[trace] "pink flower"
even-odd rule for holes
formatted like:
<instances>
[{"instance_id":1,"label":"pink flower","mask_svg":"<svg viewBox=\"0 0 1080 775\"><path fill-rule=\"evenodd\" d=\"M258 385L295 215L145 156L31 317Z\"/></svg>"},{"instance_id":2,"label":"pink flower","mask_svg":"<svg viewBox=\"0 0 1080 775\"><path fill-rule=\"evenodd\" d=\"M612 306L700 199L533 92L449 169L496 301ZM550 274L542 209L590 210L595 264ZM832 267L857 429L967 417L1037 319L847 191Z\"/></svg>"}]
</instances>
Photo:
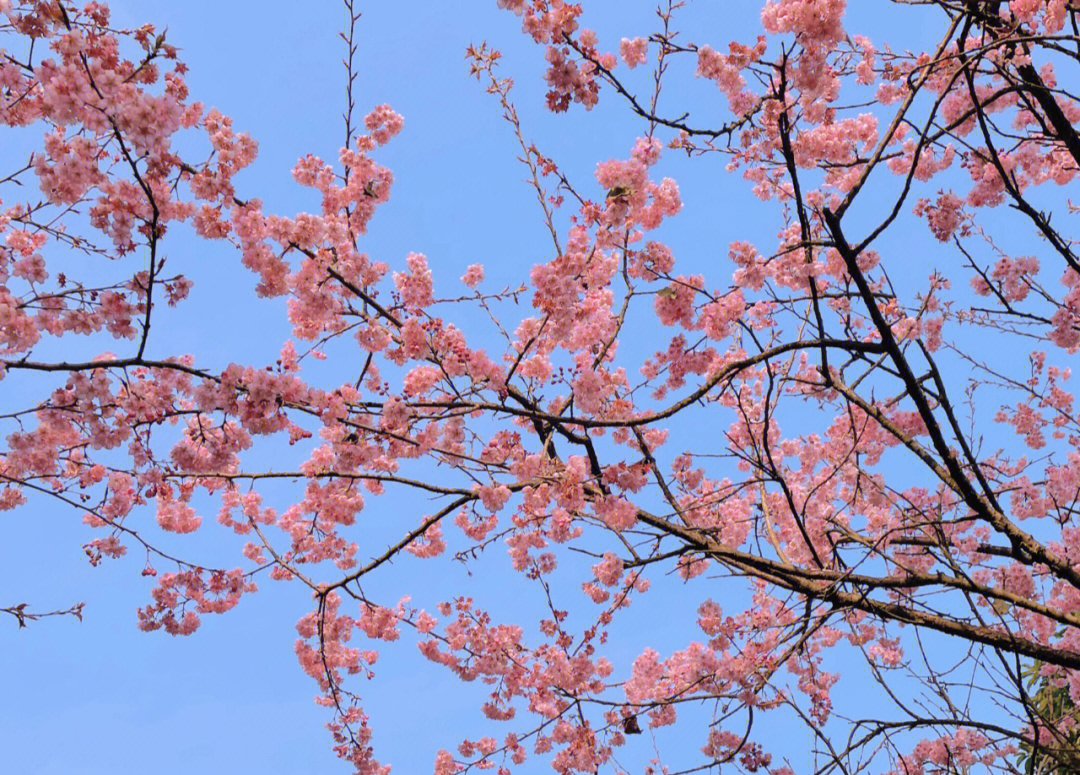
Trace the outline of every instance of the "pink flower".
<instances>
[{"instance_id":1,"label":"pink flower","mask_svg":"<svg viewBox=\"0 0 1080 775\"><path fill-rule=\"evenodd\" d=\"M180 533L188 533L198 529L201 524L201 519L188 504L176 500L159 498L158 504L157 517L158 524L165 530Z\"/></svg>"},{"instance_id":2,"label":"pink flower","mask_svg":"<svg viewBox=\"0 0 1080 775\"><path fill-rule=\"evenodd\" d=\"M598 581L606 586L613 586L617 584L623 573L623 562L618 556L611 552L606 552L601 563L592 566L593 572Z\"/></svg>"},{"instance_id":3,"label":"pink flower","mask_svg":"<svg viewBox=\"0 0 1080 775\"><path fill-rule=\"evenodd\" d=\"M597 501L594 507L597 514L608 526L617 531L627 530L637 522L637 509L633 504L624 498L609 496Z\"/></svg>"},{"instance_id":4,"label":"pink flower","mask_svg":"<svg viewBox=\"0 0 1080 775\"><path fill-rule=\"evenodd\" d=\"M468 267L466 272L461 278L462 282L469 287L474 287L480 283L484 278L484 267L480 264L473 264Z\"/></svg>"},{"instance_id":5,"label":"pink flower","mask_svg":"<svg viewBox=\"0 0 1080 775\"><path fill-rule=\"evenodd\" d=\"M455 762L452 755L448 751L440 750L436 756L434 771L434 775L454 775L464 768ZM513 2L513 0L500 0L500 6L507 7L502 4Z\"/></svg>"},{"instance_id":6,"label":"pink flower","mask_svg":"<svg viewBox=\"0 0 1080 775\"><path fill-rule=\"evenodd\" d=\"M497 4L499 8L510 10L518 16L522 15L527 5L527 0L497 0Z\"/></svg>"},{"instance_id":7,"label":"pink flower","mask_svg":"<svg viewBox=\"0 0 1080 775\"><path fill-rule=\"evenodd\" d=\"M372 140L381 145L387 143L391 138L400 132L403 127L403 118L398 114L387 104L377 105L364 119L365 126L371 133Z\"/></svg>"},{"instance_id":8,"label":"pink flower","mask_svg":"<svg viewBox=\"0 0 1080 775\"><path fill-rule=\"evenodd\" d=\"M431 304L433 300L432 293L432 276L425 256L417 253L410 253L406 260L409 272L400 272L394 273L393 278L404 304L411 309L420 309Z\"/></svg>"},{"instance_id":9,"label":"pink flower","mask_svg":"<svg viewBox=\"0 0 1080 775\"><path fill-rule=\"evenodd\" d=\"M948 242L960 226L964 218L963 201L951 192L941 193L935 204L931 204L926 200L920 200L915 209L916 215L925 215L932 232L937 239L942 242Z\"/></svg>"},{"instance_id":10,"label":"pink flower","mask_svg":"<svg viewBox=\"0 0 1080 775\"><path fill-rule=\"evenodd\" d=\"M479 488L479 493L485 508L494 513L501 510L509 499L511 495L510 489L504 485L486 485Z\"/></svg>"},{"instance_id":11,"label":"pink flower","mask_svg":"<svg viewBox=\"0 0 1080 775\"><path fill-rule=\"evenodd\" d=\"M620 56L627 65L631 69L645 62L647 57L648 41L644 38L638 37L633 39L623 38L620 42L619 50Z\"/></svg>"}]
</instances>

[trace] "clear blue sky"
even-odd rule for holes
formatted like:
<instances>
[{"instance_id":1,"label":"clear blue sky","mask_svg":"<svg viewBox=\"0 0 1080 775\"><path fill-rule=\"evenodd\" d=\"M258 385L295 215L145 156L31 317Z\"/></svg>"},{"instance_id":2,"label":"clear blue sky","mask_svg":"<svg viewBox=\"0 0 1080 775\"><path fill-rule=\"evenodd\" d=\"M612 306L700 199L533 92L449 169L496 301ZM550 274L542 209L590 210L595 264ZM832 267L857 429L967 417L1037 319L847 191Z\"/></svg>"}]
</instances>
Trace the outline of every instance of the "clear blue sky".
<instances>
[{"instance_id":1,"label":"clear blue sky","mask_svg":"<svg viewBox=\"0 0 1080 775\"><path fill-rule=\"evenodd\" d=\"M198 634L186 639L137 632L134 610L145 602L150 585L137 574L143 559L135 554L90 569L79 546L92 537L73 513L33 500L27 507L3 515L6 539L0 547L0 603L50 608L86 600L85 621L47 620L20 631L0 619L0 744L4 771L15 773L328 773L348 771L330 752L325 711L311 702L316 686L300 671L292 651L295 621L309 606L302 589L262 581L263 591L223 618L208 617ZM552 118L543 108L542 51L520 33L520 21L488 0L469 2L359 0L357 116L385 101L405 116L406 128L378 157L396 176L393 198L376 217L363 248L397 268L410 250L428 254L439 288L453 290L468 263L485 263L489 288L521 283L532 264L551 258L534 199L497 104L466 72L464 47L485 40L506 53L502 74L516 78L516 98L527 133L587 191L596 162L625 156L642 129L608 93L596 111ZM297 158L308 151L334 160L343 135L343 45L337 36L345 17L335 0L308 2L118 0L112 4L118 25L155 22L183 52L193 98L222 110L260 142L259 160L237 180L241 196L262 196L267 211L289 215L318 205L288 174ZM150 345L155 355L194 351L203 366L272 362L288 333L281 303L254 299L254 280L232 251L178 234L167 242L168 263L196 281L191 300L172 328L159 326ZM374 682L356 687L366 697L380 757L400 773L427 772L439 747L453 747L463 735L485 729L478 710L482 687L466 686L418 658L408 643L385 649ZM715 159L709 172L672 154L660 169L680 182L686 210L661 234L688 268L714 266L734 238L772 245L779 220ZM626 631L630 642L669 651L691 641L694 599L684 599L674 584L641 606ZM757 4L698 1L683 15L687 39L721 48L733 37L752 41ZM652 2L593 2L585 22L600 31L602 48L615 49L619 37L650 33ZM492 589L482 568L506 569L503 555L483 559L471 580L455 567L419 568L418 574L456 573L451 583L506 611L534 606L534 590ZM693 83L672 93L691 102L696 115L718 115L722 98L709 83ZM210 523L188 546L214 553L224 531ZM619 754L628 766L650 758L648 734ZM411 590L371 587L389 603ZM794 757L807 741L802 730L786 744ZM700 726L682 741L694 749L702 744ZM685 732L666 731L667 750ZM669 625L681 614L687 627L680 633ZM392 520L394 504L373 503ZM528 772L550 771L534 758Z\"/></svg>"}]
</instances>

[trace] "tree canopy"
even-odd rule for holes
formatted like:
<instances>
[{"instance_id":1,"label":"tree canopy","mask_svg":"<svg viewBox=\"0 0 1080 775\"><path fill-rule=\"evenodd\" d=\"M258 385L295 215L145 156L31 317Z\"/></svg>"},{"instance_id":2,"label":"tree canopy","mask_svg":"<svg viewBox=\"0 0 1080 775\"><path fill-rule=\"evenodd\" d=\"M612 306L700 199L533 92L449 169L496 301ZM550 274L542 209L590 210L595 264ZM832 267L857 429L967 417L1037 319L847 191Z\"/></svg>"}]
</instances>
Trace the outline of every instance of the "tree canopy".
<instances>
[{"instance_id":1,"label":"tree canopy","mask_svg":"<svg viewBox=\"0 0 1080 775\"><path fill-rule=\"evenodd\" d=\"M370 255L364 245L395 185L382 148L400 142L405 119L390 104L363 105L362 2L344 0L342 101L319 120L344 121L344 144L334 158L301 157L291 176L318 201L317 213L273 213L238 174L257 160L259 127L238 127L187 89L181 46L152 25L118 30L104 2L0 0L0 122L9 138L34 137L28 157L5 149L0 181L0 506L8 520L55 503L93 532L84 547L91 564L144 554L147 601L138 611L138 628L187 636L252 593L288 583L311 593L311 611L297 622L296 659L318 688L336 753L362 774L383 773L379 721L364 710L384 641L412 640L416 657L483 687L470 738L439 741L435 775L469 771L871 773L1076 772L1080 758L1080 418L1068 380L1080 341L1080 267L1071 194L1080 164L1080 6L1070 0L866 0L882 28L931 30L925 51L862 33L844 0L732 2L729 13L760 32L739 41L691 24L692 3L664 0L647 29L590 29L590 1L502 0L461 13L516 14L545 67L546 103L562 133L586 132L593 107L613 108L637 141L598 159L590 177L547 154L523 120L496 41L469 46L463 73L487 92L516 144L521 176L492 186L530 188L544 239L460 268L422 254ZM293 332L270 364L238 350L224 369L201 363L182 321L199 317L183 255L164 255L179 233L228 246ZM673 160L700 183L731 177L742 198L714 197L724 226L681 214L687 181L667 174ZM75 589L72 608L54 611L4 599L0 609L31 638L49 638L47 616L84 615ZM205 561L189 533L240 551L225 565ZM805 729L814 749L797 757L777 729ZM458 567L476 575L493 600L453 584ZM503 287L485 277L496 263L520 279ZM162 327L179 346L161 356ZM448 207L446 189L432 192L432 207ZM492 602L510 589L521 605Z\"/></svg>"}]
</instances>

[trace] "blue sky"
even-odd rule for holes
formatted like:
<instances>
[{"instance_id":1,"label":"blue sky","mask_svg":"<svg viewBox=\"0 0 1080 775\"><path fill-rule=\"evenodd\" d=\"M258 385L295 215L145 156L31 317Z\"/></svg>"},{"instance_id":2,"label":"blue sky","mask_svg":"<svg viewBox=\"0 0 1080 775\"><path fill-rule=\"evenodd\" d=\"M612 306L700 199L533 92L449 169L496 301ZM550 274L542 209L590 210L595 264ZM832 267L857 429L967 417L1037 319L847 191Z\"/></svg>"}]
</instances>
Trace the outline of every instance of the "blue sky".
<instances>
[{"instance_id":1,"label":"blue sky","mask_svg":"<svg viewBox=\"0 0 1080 775\"><path fill-rule=\"evenodd\" d=\"M303 589L262 582L263 590L223 618L208 617L198 634L186 639L137 632L134 611L146 601L150 585L137 574L143 559L136 554L90 569L79 547L91 536L74 514L34 499L26 508L4 515L7 539L0 547L0 601L49 608L86 600L85 621L42 621L21 632L0 620L0 744L8 771L23 773L318 773L346 771L329 750L325 711L311 702L316 687L300 670L293 655L294 623L309 607ZM608 93L595 111L554 118L543 108L542 51L521 34L518 18L497 9L494 0L472 3L421 1L367 3L359 0L357 116L386 101L405 117L405 131L377 155L395 173L394 195L374 220L363 249L399 269L408 251L427 253L439 289L455 293L466 265L484 263L488 289L520 284L533 264L551 257L547 239L513 139L495 101L467 74L464 49L485 39L506 54L501 73L516 78L514 93L526 133L588 193L597 161L625 157L642 129ZM241 196L261 196L267 211L289 215L318 207L311 193L296 186L288 173L298 157L310 151L332 161L343 138L343 45L337 36L345 17L335 0L307 3L120 0L112 4L117 25L156 23L183 52L193 98L222 110L260 142L259 159L237 181ZM201 365L217 369L234 360L256 364L271 363L288 335L283 303L254 298L255 280L230 249L176 234L166 244L170 268L179 268L196 282L189 302L153 332L150 355L195 352ZM401 774L428 770L438 747L453 747L464 733L479 737L481 687L466 686L416 657L410 642L385 648L373 684L355 686L366 698L380 757ZM714 266L735 238L773 245L778 222L774 210L753 198L742 179L724 173L719 159L702 162L668 154L658 171L679 181L686 208L661 235L689 268ZM623 628L629 641L670 651L695 636L664 625L684 615L687 625L700 596L681 595L678 584L662 585ZM526 620L536 591L492 586L483 571L506 572L504 555L482 557L470 578L458 566L415 567L417 588L446 572L450 583ZM754 40L757 3L734 19L728 4L698 0L683 15L687 39L721 48L732 38ZM619 37L650 33L651 3L593 2L585 19L600 32L602 48L615 49ZM710 83L690 82L689 71L673 74L671 100L694 106L695 117L720 116L723 99ZM187 546L211 553L236 548L216 525L210 524ZM646 734L619 756L629 764L646 761L651 754ZM393 529L393 509L424 508L416 499L373 505ZM370 589L390 604L409 590L376 580ZM700 747L700 727L685 733L667 730L665 740ZM795 757L808 741L801 729L781 745ZM851 28L872 33L878 22L867 12ZM918 42L921 31L914 25L889 32ZM484 321L463 320L463 327L483 331ZM529 771L549 771L535 760Z\"/></svg>"}]
</instances>

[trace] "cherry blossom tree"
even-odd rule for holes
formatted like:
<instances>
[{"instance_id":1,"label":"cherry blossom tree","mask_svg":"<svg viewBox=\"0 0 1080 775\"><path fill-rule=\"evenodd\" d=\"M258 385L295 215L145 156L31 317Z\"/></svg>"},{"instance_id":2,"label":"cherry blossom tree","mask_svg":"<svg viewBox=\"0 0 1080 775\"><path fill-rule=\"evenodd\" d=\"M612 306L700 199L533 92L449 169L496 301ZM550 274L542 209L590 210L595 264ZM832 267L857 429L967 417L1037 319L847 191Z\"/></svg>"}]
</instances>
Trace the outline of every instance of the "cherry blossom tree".
<instances>
[{"instance_id":1,"label":"cherry blossom tree","mask_svg":"<svg viewBox=\"0 0 1080 775\"><path fill-rule=\"evenodd\" d=\"M257 159L256 137L190 97L176 47L156 28L115 29L103 2L0 0L0 121L10 135L35 133L29 159L5 151L0 191L0 367L4 391L0 510L30 510L51 500L87 525L89 562L144 554L148 593L138 627L184 636L262 587L286 583L310 590L312 610L297 623L296 658L317 685L337 754L363 774L389 771L377 756L379 723L363 709L382 641L412 640L423 659L484 690L470 739L440 741L435 773L552 767L558 772L1066 773L1080 769L1080 416L1069 388L1070 364L1080 346L1080 269L1068 192L1079 167L1080 6L1070 0L863 0L881 16L934 31L927 50L902 52L849 26L845 0L770 0L732 4L761 34L735 42L680 25L684 2L660 2L653 27L607 38L588 28L589 2L502 0L464 13L515 13L546 63L547 105L565 130L601 100L616 106L639 139L581 177L530 141L497 48L479 43L467 50L468 69L505 117L550 241L524 250L455 269L421 255L371 257L360 246L394 184L379 156L404 123L389 104L356 110L359 2L347 2L345 144L333 161L305 155L291 174L321 200L319 213L274 214L233 178ZM210 369L186 351L151 358L162 315L195 315L183 266L164 262L164 246L182 229L232 246L263 297L285 297L292 334L275 361ZM774 239L735 232L703 262L675 254L667 234L687 230L678 181L658 174L669 158L685 158L702 177L745 180L742 207L766 208ZM415 589L417 565L462 563L541 600L546 613L498 614L459 589ZM682 644L663 653L623 637L654 595L690 600L697 615L662 623ZM201 563L180 534L197 532L245 542L233 565ZM778 722L802 724L813 741L813 765L782 754ZM484 262L520 263L521 286L486 287ZM638 742L673 724L693 746L642 752ZM46 615L83 615L82 604L52 612L0 601L20 628ZM679 77L709 88L701 104L680 104ZM322 358L344 378L325 380Z\"/></svg>"}]
</instances>

